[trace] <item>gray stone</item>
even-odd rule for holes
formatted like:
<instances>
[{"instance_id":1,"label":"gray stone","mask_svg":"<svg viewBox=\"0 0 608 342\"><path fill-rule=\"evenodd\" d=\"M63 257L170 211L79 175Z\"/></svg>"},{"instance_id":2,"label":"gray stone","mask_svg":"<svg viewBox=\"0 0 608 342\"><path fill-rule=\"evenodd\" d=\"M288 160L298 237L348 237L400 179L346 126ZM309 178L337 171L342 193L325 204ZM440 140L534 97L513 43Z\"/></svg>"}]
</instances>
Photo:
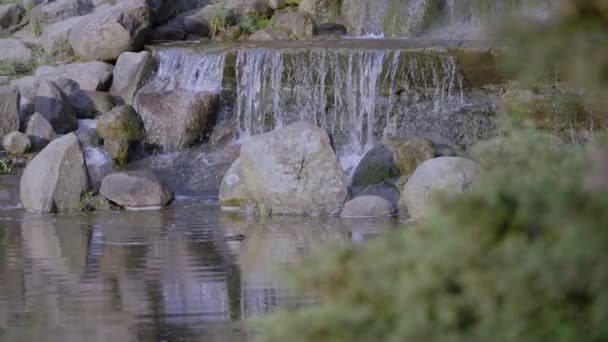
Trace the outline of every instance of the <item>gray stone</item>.
<instances>
[{"instance_id":1,"label":"gray stone","mask_svg":"<svg viewBox=\"0 0 608 342\"><path fill-rule=\"evenodd\" d=\"M97 130L101 139L108 140L125 139L134 142L141 142L144 138L144 133L143 124L139 116L131 106L125 105L116 108L100 116L97 123Z\"/></svg>"},{"instance_id":2,"label":"gray stone","mask_svg":"<svg viewBox=\"0 0 608 342\"><path fill-rule=\"evenodd\" d=\"M42 34L40 38L40 43L47 54L54 54L62 49L71 49L68 42L69 33L75 25L87 16L77 16L46 26L43 30Z\"/></svg>"},{"instance_id":3,"label":"gray stone","mask_svg":"<svg viewBox=\"0 0 608 342\"><path fill-rule=\"evenodd\" d=\"M78 90L69 95L70 102L76 111L78 118L85 119L92 119L97 117L106 112L110 111L114 108L123 104L122 99L116 97L109 93L89 90Z\"/></svg>"},{"instance_id":4,"label":"gray stone","mask_svg":"<svg viewBox=\"0 0 608 342\"><path fill-rule=\"evenodd\" d=\"M36 70L36 77L49 79L60 77L70 79L78 83L81 89L86 90L90 90L105 91L109 89L111 85L114 70L114 66L107 63L96 61L90 61L92 62L77 63L61 65L57 67L41 67Z\"/></svg>"},{"instance_id":5,"label":"gray stone","mask_svg":"<svg viewBox=\"0 0 608 342\"><path fill-rule=\"evenodd\" d=\"M2 144L5 151L12 155L17 156L25 154L29 150L31 146L31 142L27 135L17 131L14 131L7 134L3 137Z\"/></svg>"},{"instance_id":6,"label":"gray stone","mask_svg":"<svg viewBox=\"0 0 608 342\"><path fill-rule=\"evenodd\" d=\"M167 206L173 201L174 197L173 193L161 183L161 182L153 173L146 171L131 171L108 174L103 180L100 190L100 194L119 206L131 208L152 207L156 207Z\"/></svg>"},{"instance_id":7,"label":"gray stone","mask_svg":"<svg viewBox=\"0 0 608 342\"><path fill-rule=\"evenodd\" d=\"M13 61L26 62L32 59L32 52L25 44L20 41L16 39L0 39L0 62L8 62Z\"/></svg>"},{"instance_id":8,"label":"gray stone","mask_svg":"<svg viewBox=\"0 0 608 342\"><path fill-rule=\"evenodd\" d=\"M86 146L83 148L85 160L92 189L97 190L100 188L102 180L113 171L113 164L112 159L109 154L100 147L90 146Z\"/></svg>"},{"instance_id":9,"label":"gray stone","mask_svg":"<svg viewBox=\"0 0 608 342\"><path fill-rule=\"evenodd\" d=\"M217 94L184 90L173 90L159 93L149 93L139 92L137 96L137 109L144 123L147 144L160 147L166 150L175 150L187 147L198 141L208 124L212 122L216 114Z\"/></svg>"},{"instance_id":10,"label":"gray stone","mask_svg":"<svg viewBox=\"0 0 608 342\"><path fill-rule=\"evenodd\" d=\"M124 0L105 10L90 15L86 21L80 21L69 34L69 42L77 55L84 59L93 60L115 60L124 52L138 49L143 46L149 28L152 22L152 14L149 8L143 0Z\"/></svg>"},{"instance_id":11,"label":"gray stone","mask_svg":"<svg viewBox=\"0 0 608 342\"><path fill-rule=\"evenodd\" d=\"M98 134L96 129L92 127L83 126L81 125L74 133L78 138L83 146L98 146L100 143L100 138Z\"/></svg>"},{"instance_id":12,"label":"gray stone","mask_svg":"<svg viewBox=\"0 0 608 342\"><path fill-rule=\"evenodd\" d=\"M340 216L346 218L360 218L383 217L390 216L394 214L396 210L394 205L382 197L374 196L360 196L346 202Z\"/></svg>"},{"instance_id":13,"label":"gray stone","mask_svg":"<svg viewBox=\"0 0 608 342\"><path fill-rule=\"evenodd\" d=\"M316 21L324 23L329 21L335 18L340 12L339 1L331 0L301 0L298 7L299 11L308 13L313 16Z\"/></svg>"},{"instance_id":14,"label":"gray stone","mask_svg":"<svg viewBox=\"0 0 608 342\"><path fill-rule=\"evenodd\" d=\"M78 138L73 134L69 134L54 140L35 157L24 170L20 185L20 194L21 202L27 210L37 212L48 212L78 210L80 203L81 195L88 190L88 176L82 150Z\"/></svg>"},{"instance_id":15,"label":"gray stone","mask_svg":"<svg viewBox=\"0 0 608 342\"><path fill-rule=\"evenodd\" d=\"M110 92L115 95L122 97L127 104L133 104L135 94L142 84L145 77L153 66L153 59L151 53L147 51L143 51L138 53L125 52L120 55L116 63L112 85Z\"/></svg>"},{"instance_id":16,"label":"gray stone","mask_svg":"<svg viewBox=\"0 0 608 342\"><path fill-rule=\"evenodd\" d=\"M3 136L9 132L19 130L20 123L19 119L20 107L20 99L21 99L19 91L16 87L8 86L0 86L0 136Z\"/></svg>"},{"instance_id":17,"label":"gray stone","mask_svg":"<svg viewBox=\"0 0 608 342\"><path fill-rule=\"evenodd\" d=\"M40 150L46 146L51 141L55 139L57 135L52 126L40 113L34 113L29 119L26 126L25 133L29 138L35 150Z\"/></svg>"},{"instance_id":18,"label":"gray stone","mask_svg":"<svg viewBox=\"0 0 608 342\"><path fill-rule=\"evenodd\" d=\"M52 125L54 130L60 134L70 133L78 128L78 123L75 111L71 105L68 98L60 88L53 82L45 80L41 80L39 83L34 100L35 111L39 113Z\"/></svg>"},{"instance_id":19,"label":"gray stone","mask_svg":"<svg viewBox=\"0 0 608 342\"><path fill-rule=\"evenodd\" d=\"M30 14L31 20L42 24L52 23L78 16L82 16L90 13L93 11L94 7L90 0L57 0L59 1L49 2L38 6L33 9Z\"/></svg>"},{"instance_id":20,"label":"gray stone","mask_svg":"<svg viewBox=\"0 0 608 342\"><path fill-rule=\"evenodd\" d=\"M440 157L428 160L418 167L405 186L402 192L399 204L399 209L406 209L410 217L417 219L425 218L434 204L438 194L445 193L457 193L466 190L478 177L482 171L481 167L476 163L467 159L456 157Z\"/></svg>"},{"instance_id":21,"label":"gray stone","mask_svg":"<svg viewBox=\"0 0 608 342\"><path fill-rule=\"evenodd\" d=\"M290 30L292 35L298 39L306 39L312 37L314 34L314 26L315 28L314 20L310 14L301 12L285 11L280 11L275 14L275 20L273 24L274 27L280 27L285 28Z\"/></svg>"},{"instance_id":22,"label":"gray stone","mask_svg":"<svg viewBox=\"0 0 608 342\"><path fill-rule=\"evenodd\" d=\"M16 4L6 4L4 5L0 5L0 29L7 29L20 23L25 11L24 11L23 7Z\"/></svg>"},{"instance_id":23,"label":"gray stone","mask_svg":"<svg viewBox=\"0 0 608 342\"><path fill-rule=\"evenodd\" d=\"M316 215L326 214L337 215L341 210L347 195L346 181L340 165L331 145L329 135L322 129L305 122L299 122L270 132L252 137L242 145L240 155L224 178L220 187L220 201L223 206L228 207L255 205L270 208L274 214Z\"/></svg>"},{"instance_id":24,"label":"gray stone","mask_svg":"<svg viewBox=\"0 0 608 342\"><path fill-rule=\"evenodd\" d=\"M399 201L400 195L400 179L395 182L390 182L384 181L379 183L366 186L367 187L357 188L358 187L351 188L351 193L352 197L369 196L376 196L384 198L395 206L397 206Z\"/></svg>"},{"instance_id":25,"label":"gray stone","mask_svg":"<svg viewBox=\"0 0 608 342\"><path fill-rule=\"evenodd\" d=\"M290 29L282 27L276 27L272 26L265 29L255 32L247 38L252 41L274 41L287 40L291 40L295 39Z\"/></svg>"}]
</instances>

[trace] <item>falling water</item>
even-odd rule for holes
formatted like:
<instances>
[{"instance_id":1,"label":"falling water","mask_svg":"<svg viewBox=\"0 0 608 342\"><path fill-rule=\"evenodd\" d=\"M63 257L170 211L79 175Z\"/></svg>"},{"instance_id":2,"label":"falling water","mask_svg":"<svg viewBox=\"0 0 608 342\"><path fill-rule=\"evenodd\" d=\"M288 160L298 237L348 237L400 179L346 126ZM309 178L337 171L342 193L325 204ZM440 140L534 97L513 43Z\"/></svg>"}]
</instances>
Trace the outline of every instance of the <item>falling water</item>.
<instances>
[{"instance_id":1,"label":"falling water","mask_svg":"<svg viewBox=\"0 0 608 342\"><path fill-rule=\"evenodd\" d=\"M342 152L361 155L383 137L393 134L396 128L393 118L397 87L402 92L401 97L409 98L409 102L415 105L421 89L430 91L435 110L440 111L443 101L456 95L461 96L462 77L453 58L445 56L441 58L418 56L410 58L399 50L341 50L319 49L300 50L262 49L248 49L238 51L236 61L237 83L237 97L236 116L240 133L244 137L261 133L297 120L306 120L327 129L334 137L342 137L341 146Z\"/></svg>"}]
</instances>

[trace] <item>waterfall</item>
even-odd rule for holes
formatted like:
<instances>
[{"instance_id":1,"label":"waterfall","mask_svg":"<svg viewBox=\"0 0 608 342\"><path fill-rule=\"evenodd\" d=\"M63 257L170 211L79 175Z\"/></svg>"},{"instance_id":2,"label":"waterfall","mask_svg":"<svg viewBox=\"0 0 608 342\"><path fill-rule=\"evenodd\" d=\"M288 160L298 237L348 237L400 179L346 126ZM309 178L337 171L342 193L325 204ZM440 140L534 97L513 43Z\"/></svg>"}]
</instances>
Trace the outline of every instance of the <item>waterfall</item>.
<instances>
[{"instance_id":1,"label":"waterfall","mask_svg":"<svg viewBox=\"0 0 608 342\"><path fill-rule=\"evenodd\" d=\"M218 93L220 92L223 78L226 53L204 54L194 54L188 53L183 49L165 49L155 51L155 58L158 62L158 69L153 80L146 85L154 91L169 91L175 89L180 89Z\"/></svg>"},{"instance_id":2,"label":"waterfall","mask_svg":"<svg viewBox=\"0 0 608 342\"><path fill-rule=\"evenodd\" d=\"M236 119L241 137L258 134L297 120L306 120L326 129L333 136L342 153L362 155L382 138L395 133L394 107L398 99L414 106L430 97L435 111L440 111L443 102L456 96L461 98L462 77L454 58L446 56L440 57L421 54L410 55L399 50L367 49L244 49L237 52L236 64L237 94ZM420 100L421 90L431 94Z\"/></svg>"}]
</instances>

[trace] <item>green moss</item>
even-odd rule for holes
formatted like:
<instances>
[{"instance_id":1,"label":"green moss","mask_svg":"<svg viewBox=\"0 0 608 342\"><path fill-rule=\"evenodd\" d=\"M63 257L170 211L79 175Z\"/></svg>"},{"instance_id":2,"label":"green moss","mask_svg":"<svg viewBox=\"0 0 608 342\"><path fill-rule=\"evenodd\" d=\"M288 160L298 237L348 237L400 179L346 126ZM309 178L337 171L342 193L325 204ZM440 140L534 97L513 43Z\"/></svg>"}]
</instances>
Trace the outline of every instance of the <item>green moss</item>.
<instances>
[{"instance_id":1,"label":"green moss","mask_svg":"<svg viewBox=\"0 0 608 342\"><path fill-rule=\"evenodd\" d=\"M6 175L13 174L14 171L13 164L12 160L9 158L3 157L1 158L0 159L0 175Z\"/></svg>"}]
</instances>

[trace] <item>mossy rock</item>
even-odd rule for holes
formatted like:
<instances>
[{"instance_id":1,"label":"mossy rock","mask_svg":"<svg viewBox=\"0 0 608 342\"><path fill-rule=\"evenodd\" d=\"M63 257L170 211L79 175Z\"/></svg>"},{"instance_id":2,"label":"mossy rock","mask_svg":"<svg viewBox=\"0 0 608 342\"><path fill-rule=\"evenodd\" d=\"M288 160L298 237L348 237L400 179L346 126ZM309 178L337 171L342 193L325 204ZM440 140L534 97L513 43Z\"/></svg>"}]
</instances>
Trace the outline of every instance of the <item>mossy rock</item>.
<instances>
[{"instance_id":1,"label":"mossy rock","mask_svg":"<svg viewBox=\"0 0 608 342\"><path fill-rule=\"evenodd\" d=\"M133 142L141 142L144 138L144 131L143 124L139 116L131 106L126 105L118 107L109 112L104 114L98 119L97 128L100 137L105 140L127 140Z\"/></svg>"}]
</instances>

